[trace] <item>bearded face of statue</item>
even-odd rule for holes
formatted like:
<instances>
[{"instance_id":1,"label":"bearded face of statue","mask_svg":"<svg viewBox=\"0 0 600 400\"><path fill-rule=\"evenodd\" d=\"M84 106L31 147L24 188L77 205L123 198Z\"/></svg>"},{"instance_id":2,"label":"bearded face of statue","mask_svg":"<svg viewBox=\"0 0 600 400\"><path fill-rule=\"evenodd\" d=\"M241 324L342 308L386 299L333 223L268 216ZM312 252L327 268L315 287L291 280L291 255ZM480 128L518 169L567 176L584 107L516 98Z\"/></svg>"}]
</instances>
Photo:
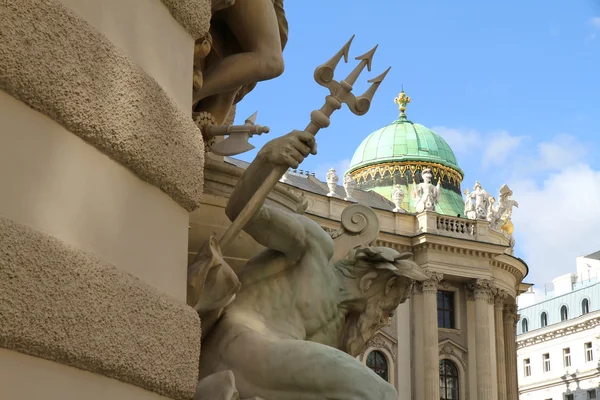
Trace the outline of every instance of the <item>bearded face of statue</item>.
<instances>
[{"instance_id":1,"label":"bearded face of statue","mask_svg":"<svg viewBox=\"0 0 600 400\"><path fill-rule=\"evenodd\" d=\"M378 277L369 288L363 294L363 308L359 311L351 312L346 319L346 326L345 333L342 345L342 350L355 357L360 354L365 350L367 342L374 337L378 330L384 327L392 316L399 304L404 303L410 294L410 289L412 285L412 280L404 277L388 273Z\"/></svg>"}]
</instances>

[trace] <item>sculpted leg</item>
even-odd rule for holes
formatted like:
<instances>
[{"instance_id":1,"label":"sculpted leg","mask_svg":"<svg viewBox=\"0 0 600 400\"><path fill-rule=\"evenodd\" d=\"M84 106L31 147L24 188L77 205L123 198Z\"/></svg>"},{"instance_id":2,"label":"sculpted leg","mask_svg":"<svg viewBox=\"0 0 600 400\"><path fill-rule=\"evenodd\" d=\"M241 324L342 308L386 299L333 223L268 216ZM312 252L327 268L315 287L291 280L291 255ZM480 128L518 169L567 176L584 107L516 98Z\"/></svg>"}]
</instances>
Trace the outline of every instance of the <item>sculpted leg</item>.
<instances>
[{"instance_id":1,"label":"sculpted leg","mask_svg":"<svg viewBox=\"0 0 600 400\"><path fill-rule=\"evenodd\" d=\"M356 359L336 349L313 342L297 340L287 340L272 338L245 328L237 329L230 324L226 336L220 336L218 331L204 347L210 354L203 352L203 356L213 360L218 357L218 368L231 370L234 374L237 388L241 398L257 396L269 400L397 400L397 392L391 385L384 381ZM221 345L214 343L216 337L223 337Z\"/></svg>"},{"instance_id":2,"label":"sculpted leg","mask_svg":"<svg viewBox=\"0 0 600 400\"><path fill-rule=\"evenodd\" d=\"M280 38L278 22L272 0L237 0L234 5L218 13L218 17L223 20L238 40L243 52L226 57L204 72L204 83L201 89L194 93L194 104L202 99L220 92L231 91L251 83L271 79L280 75L283 71L282 47Z\"/></svg>"}]
</instances>

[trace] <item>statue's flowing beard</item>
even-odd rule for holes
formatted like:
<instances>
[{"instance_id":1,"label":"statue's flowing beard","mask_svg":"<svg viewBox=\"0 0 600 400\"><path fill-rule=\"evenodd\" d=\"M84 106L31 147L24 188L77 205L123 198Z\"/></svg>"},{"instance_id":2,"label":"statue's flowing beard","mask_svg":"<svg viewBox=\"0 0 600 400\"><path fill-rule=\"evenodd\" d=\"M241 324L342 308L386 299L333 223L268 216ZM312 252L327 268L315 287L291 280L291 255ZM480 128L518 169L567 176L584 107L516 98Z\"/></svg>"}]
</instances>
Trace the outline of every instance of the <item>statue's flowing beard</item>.
<instances>
[{"instance_id":1,"label":"statue's flowing beard","mask_svg":"<svg viewBox=\"0 0 600 400\"><path fill-rule=\"evenodd\" d=\"M366 344L375 334L377 330L383 327L387 321L387 317L381 309L378 304L367 304L365 311L349 314L346 318L346 324L341 344L342 350L355 357L360 354L365 350Z\"/></svg>"}]
</instances>

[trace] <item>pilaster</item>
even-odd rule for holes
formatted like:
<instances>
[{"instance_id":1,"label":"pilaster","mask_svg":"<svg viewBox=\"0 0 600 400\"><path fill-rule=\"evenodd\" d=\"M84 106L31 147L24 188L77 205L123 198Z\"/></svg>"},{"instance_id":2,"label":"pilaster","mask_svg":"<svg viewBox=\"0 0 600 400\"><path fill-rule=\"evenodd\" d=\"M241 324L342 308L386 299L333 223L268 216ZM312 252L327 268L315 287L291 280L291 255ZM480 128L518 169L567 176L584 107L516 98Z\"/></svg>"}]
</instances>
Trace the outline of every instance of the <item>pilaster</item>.
<instances>
[{"instance_id":1,"label":"pilaster","mask_svg":"<svg viewBox=\"0 0 600 400\"><path fill-rule=\"evenodd\" d=\"M496 367L497 374L498 400L507 400L506 364L505 359L505 345L503 317L504 306L504 302L508 294L503 290L499 289L494 289L494 309L495 331L496 358L497 368Z\"/></svg>"},{"instance_id":2,"label":"pilaster","mask_svg":"<svg viewBox=\"0 0 600 400\"><path fill-rule=\"evenodd\" d=\"M472 290L475 301L475 319L476 333L475 337L476 347L477 379L477 400L490 400L494 398L493 393L491 360L490 347L490 319L488 303L493 299L492 286L492 281L482 279L478 279L468 285L468 289Z\"/></svg>"},{"instance_id":3,"label":"pilaster","mask_svg":"<svg viewBox=\"0 0 600 400\"><path fill-rule=\"evenodd\" d=\"M507 399L518 399L518 392L516 348L516 325L519 319L519 315L517 313L517 305L504 305L503 320L505 344L506 382L507 380Z\"/></svg>"},{"instance_id":4,"label":"pilaster","mask_svg":"<svg viewBox=\"0 0 600 400\"><path fill-rule=\"evenodd\" d=\"M421 289L423 293L423 323L424 377L424 400L438 400L440 396L439 391L439 345L437 317L437 296L438 284L443 278L443 274L433 273L429 273L430 279L421 283Z\"/></svg>"}]
</instances>

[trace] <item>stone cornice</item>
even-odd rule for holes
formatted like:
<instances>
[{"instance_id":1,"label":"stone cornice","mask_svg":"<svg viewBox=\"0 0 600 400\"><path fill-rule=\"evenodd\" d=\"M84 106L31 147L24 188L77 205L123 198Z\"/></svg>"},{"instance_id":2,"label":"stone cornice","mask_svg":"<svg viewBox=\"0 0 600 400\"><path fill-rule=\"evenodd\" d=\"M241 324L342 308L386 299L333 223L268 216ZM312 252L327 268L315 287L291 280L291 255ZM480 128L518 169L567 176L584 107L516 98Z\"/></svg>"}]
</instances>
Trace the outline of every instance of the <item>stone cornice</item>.
<instances>
[{"instance_id":1,"label":"stone cornice","mask_svg":"<svg viewBox=\"0 0 600 400\"><path fill-rule=\"evenodd\" d=\"M573 334L579 332L592 329L600 325L600 314L599 316L582 321L553 329L549 331L541 332L539 334L527 335L527 337L520 339L517 336L517 349L527 347Z\"/></svg>"}]
</instances>

